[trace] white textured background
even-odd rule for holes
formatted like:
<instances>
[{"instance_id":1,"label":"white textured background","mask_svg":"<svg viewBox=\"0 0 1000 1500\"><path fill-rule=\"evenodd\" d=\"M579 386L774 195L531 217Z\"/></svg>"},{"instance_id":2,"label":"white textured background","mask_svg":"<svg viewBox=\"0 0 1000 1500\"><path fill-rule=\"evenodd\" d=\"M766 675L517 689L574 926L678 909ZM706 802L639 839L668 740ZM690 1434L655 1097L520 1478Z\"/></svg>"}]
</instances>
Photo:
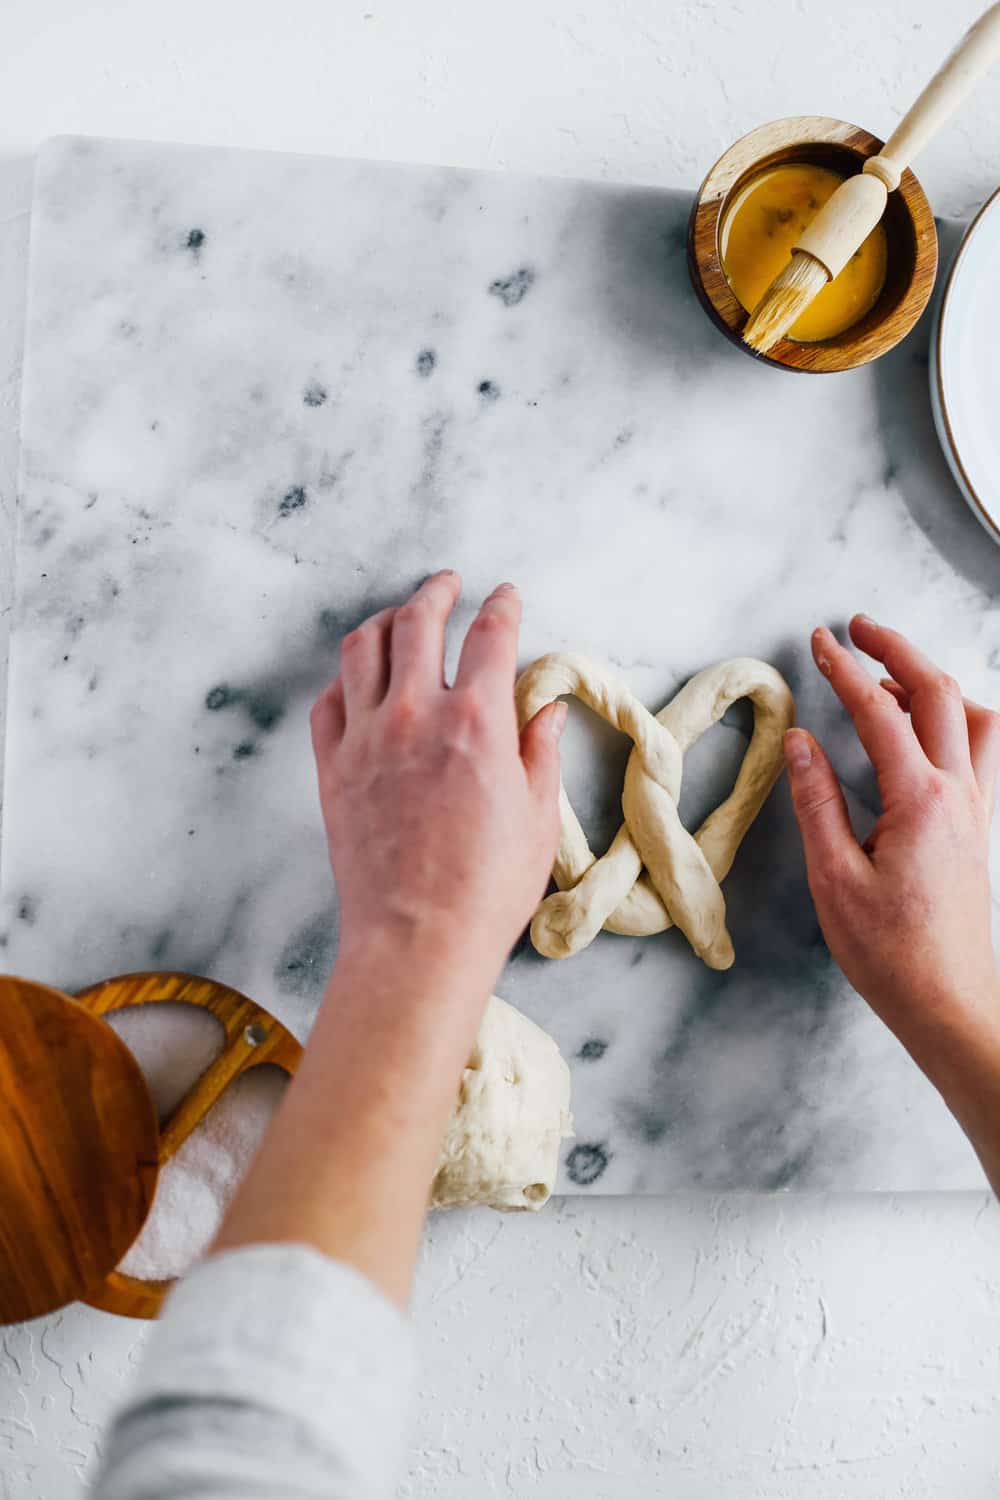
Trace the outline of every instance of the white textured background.
<instances>
[{"instance_id":1,"label":"white textured background","mask_svg":"<svg viewBox=\"0 0 1000 1500\"><path fill-rule=\"evenodd\" d=\"M983 1197L721 1199L687 1196L657 1201L569 1200L528 1221L481 1214L440 1219L429 1232L415 1308L425 1355L422 1406L405 1496L451 1500L498 1495L543 1500L871 1500L996 1496L1000 1470L1000 1211ZM175 0L168 6L141 0L7 0L0 54L0 498L9 516L22 254L30 154L48 133L76 131L453 163L694 186L714 157L743 130L784 113L831 112L884 134L979 6L964 0L940 8L928 0L727 2L720 0L510 0L502 7L450 0L297 0ZM142 1338L136 1325L75 1308L61 1316L0 1335L0 1500L58 1500L78 1494L109 1409L125 1386ZM997 78L919 164L937 212L965 217L1000 179Z\"/></svg>"}]
</instances>

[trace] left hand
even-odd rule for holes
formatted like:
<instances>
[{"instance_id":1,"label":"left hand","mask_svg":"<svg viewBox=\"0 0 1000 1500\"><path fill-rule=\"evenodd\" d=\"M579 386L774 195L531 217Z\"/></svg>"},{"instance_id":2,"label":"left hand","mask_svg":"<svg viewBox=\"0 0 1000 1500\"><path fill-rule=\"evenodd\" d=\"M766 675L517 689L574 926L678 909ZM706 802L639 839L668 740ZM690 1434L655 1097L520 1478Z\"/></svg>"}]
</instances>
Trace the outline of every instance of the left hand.
<instances>
[{"instance_id":1,"label":"left hand","mask_svg":"<svg viewBox=\"0 0 1000 1500\"><path fill-rule=\"evenodd\" d=\"M301 1065L216 1241L216 1248L274 1241L306 1243L359 1269L399 1303L405 1303L442 1136L491 990L511 946L545 890L558 835L559 737L566 705L548 705L518 734L514 695L520 601L513 585L500 585L486 600L468 631L453 687L444 683L444 632L461 585L455 572L430 577L402 607L377 613L343 640L340 674L318 698L311 721L322 808L341 907L341 940L336 967Z\"/></svg>"},{"instance_id":2,"label":"left hand","mask_svg":"<svg viewBox=\"0 0 1000 1500\"><path fill-rule=\"evenodd\" d=\"M484 1002L508 953L544 893L558 840L559 736L566 714L565 704L548 705L519 733L513 696L521 605L516 587L502 583L485 601L467 633L453 687L445 685L443 660L445 627L461 588L457 573L445 570L428 579L402 607L377 613L343 640L340 675L318 699L311 720L320 796L341 909L341 965L350 969L361 955L397 955L408 969L436 975L446 966L450 989L456 981Z\"/></svg>"}]
</instances>

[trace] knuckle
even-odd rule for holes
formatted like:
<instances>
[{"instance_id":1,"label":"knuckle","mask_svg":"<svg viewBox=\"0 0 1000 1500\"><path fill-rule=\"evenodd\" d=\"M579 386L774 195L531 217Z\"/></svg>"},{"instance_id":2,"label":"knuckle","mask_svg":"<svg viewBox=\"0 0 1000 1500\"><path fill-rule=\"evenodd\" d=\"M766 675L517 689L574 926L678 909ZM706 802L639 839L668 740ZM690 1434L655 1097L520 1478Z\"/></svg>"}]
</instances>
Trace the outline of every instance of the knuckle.
<instances>
[{"instance_id":1,"label":"knuckle","mask_svg":"<svg viewBox=\"0 0 1000 1500\"><path fill-rule=\"evenodd\" d=\"M401 606L395 612L395 619L405 628L426 623L429 619L445 613L449 607L450 591L444 578L436 577L427 581Z\"/></svg>"},{"instance_id":2,"label":"knuckle","mask_svg":"<svg viewBox=\"0 0 1000 1500\"><path fill-rule=\"evenodd\" d=\"M353 656L366 647L367 639L366 628L369 622L365 621L350 631L342 638L341 647L341 653L348 656Z\"/></svg>"},{"instance_id":3,"label":"knuckle","mask_svg":"<svg viewBox=\"0 0 1000 1500\"><path fill-rule=\"evenodd\" d=\"M892 703L891 695L879 684L870 680L857 689L857 695L853 703L852 711L857 715L865 716L870 718L882 714Z\"/></svg>"},{"instance_id":4,"label":"knuckle","mask_svg":"<svg viewBox=\"0 0 1000 1500\"><path fill-rule=\"evenodd\" d=\"M962 691L960 685L954 677L942 672L931 684L932 691L941 701L953 702L962 701Z\"/></svg>"},{"instance_id":5,"label":"knuckle","mask_svg":"<svg viewBox=\"0 0 1000 1500\"><path fill-rule=\"evenodd\" d=\"M812 861L809 867L809 885L813 893L821 897L825 906L830 907L843 908L849 903L853 886L852 872L845 858L835 853L828 853L821 859Z\"/></svg>"},{"instance_id":6,"label":"knuckle","mask_svg":"<svg viewBox=\"0 0 1000 1500\"><path fill-rule=\"evenodd\" d=\"M879 683L873 681L865 690L862 701L862 707L873 714L881 714L898 708L897 702L893 694Z\"/></svg>"},{"instance_id":7,"label":"knuckle","mask_svg":"<svg viewBox=\"0 0 1000 1500\"><path fill-rule=\"evenodd\" d=\"M931 768L924 776L921 791L921 799L925 808L932 812L937 812L944 808L950 800L951 792L951 783L945 773L936 768Z\"/></svg>"},{"instance_id":8,"label":"knuckle","mask_svg":"<svg viewBox=\"0 0 1000 1500\"><path fill-rule=\"evenodd\" d=\"M413 693L404 690L393 694L387 703L386 710L387 726L391 735L396 738L405 738L413 732L419 717L419 702Z\"/></svg>"},{"instance_id":9,"label":"knuckle","mask_svg":"<svg viewBox=\"0 0 1000 1500\"><path fill-rule=\"evenodd\" d=\"M395 623L403 629L408 629L420 623L424 616L425 610L419 595L415 595L397 610L395 616Z\"/></svg>"},{"instance_id":10,"label":"knuckle","mask_svg":"<svg viewBox=\"0 0 1000 1500\"><path fill-rule=\"evenodd\" d=\"M323 719L328 709L334 702L340 686L340 679L336 678L323 688L312 703L309 716L311 724L314 726Z\"/></svg>"},{"instance_id":11,"label":"knuckle","mask_svg":"<svg viewBox=\"0 0 1000 1500\"><path fill-rule=\"evenodd\" d=\"M812 791L807 790L796 799L796 805L801 816L808 819L814 819L820 816L838 800L838 793L831 789L817 789Z\"/></svg>"},{"instance_id":12,"label":"knuckle","mask_svg":"<svg viewBox=\"0 0 1000 1500\"><path fill-rule=\"evenodd\" d=\"M484 608L477 617L472 626L478 633L487 637L495 637L505 635L510 628L511 621L509 615L502 605L493 604L488 608Z\"/></svg>"}]
</instances>

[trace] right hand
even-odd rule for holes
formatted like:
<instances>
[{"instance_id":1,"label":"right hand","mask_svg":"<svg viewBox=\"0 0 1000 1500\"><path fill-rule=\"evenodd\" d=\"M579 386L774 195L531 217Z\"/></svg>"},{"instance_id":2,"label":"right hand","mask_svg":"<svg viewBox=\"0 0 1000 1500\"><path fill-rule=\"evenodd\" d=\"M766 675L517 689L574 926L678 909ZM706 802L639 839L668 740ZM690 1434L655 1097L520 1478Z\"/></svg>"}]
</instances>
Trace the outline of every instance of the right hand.
<instances>
[{"instance_id":1,"label":"right hand","mask_svg":"<svg viewBox=\"0 0 1000 1500\"><path fill-rule=\"evenodd\" d=\"M991 936L989 834L1000 755L1000 716L963 699L959 687L898 633L857 615L849 628L855 645L884 665L890 675L878 684L825 627L811 638L814 660L849 713L876 771L883 811L863 848L853 834L842 790L826 755L808 732L793 728L786 737L786 756L795 810L803 838L810 888L827 944L849 981L889 1026L938 1088L968 1131L990 1172L1000 1168L1000 990Z\"/></svg>"}]
</instances>

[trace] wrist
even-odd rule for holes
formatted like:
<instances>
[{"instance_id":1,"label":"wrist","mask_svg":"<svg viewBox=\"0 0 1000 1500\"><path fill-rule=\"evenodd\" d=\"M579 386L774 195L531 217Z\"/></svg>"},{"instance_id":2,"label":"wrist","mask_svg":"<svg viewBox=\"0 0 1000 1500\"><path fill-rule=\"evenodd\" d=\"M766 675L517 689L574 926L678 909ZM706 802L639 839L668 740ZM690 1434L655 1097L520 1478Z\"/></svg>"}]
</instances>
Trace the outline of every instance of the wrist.
<instances>
[{"instance_id":1,"label":"wrist","mask_svg":"<svg viewBox=\"0 0 1000 1500\"><path fill-rule=\"evenodd\" d=\"M988 973L978 980L919 990L908 997L907 1010L910 1023L906 1044L919 1065L945 1096L961 1091L969 1080L992 1068L1000 1056L1000 977Z\"/></svg>"},{"instance_id":2,"label":"wrist","mask_svg":"<svg viewBox=\"0 0 1000 1500\"><path fill-rule=\"evenodd\" d=\"M331 984L342 990L348 985L361 986L375 999L385 995L405 995L417 1003L432 1007L451 1008L475 1000L484 988L489 995L506 958L506 949L488 941L484 934L471 932L460 920L436 914L433 920L424 921L387 915L375 923L344 924Z\"/></svg>"},{"instance_id":3,"label":"wrist","mask_svg":"<svg viewBox=\"0 0 1000 1500\"><path fill-rule=\"evenodd\" d=\"M446 1096L450 1110L462 1071L471 1052L497 974L480 963L456 959L446 941L402 943L391 933L368 931L364 943L352 943L340 951L323 1002L315 1034L333 1072L351 1077L351 1093L369 1088L383 1099L391 1095L399 1108L412 1114L433 1108L436 1099Z\"/></svg>"},{"instance_id":4,"label":"wrist","mask_svg":"<svg viewBox=\"0 0 1000 1500\"><path fill-rule=\"evenodd\" d=\"M943 1098L976 1149L995 1187L1000 1163L1000 980L993 976L976 989L975 996L954 997L946 1013L947 1018L927 1040L915 1058Z\"/></svg>"}]
</instances>

